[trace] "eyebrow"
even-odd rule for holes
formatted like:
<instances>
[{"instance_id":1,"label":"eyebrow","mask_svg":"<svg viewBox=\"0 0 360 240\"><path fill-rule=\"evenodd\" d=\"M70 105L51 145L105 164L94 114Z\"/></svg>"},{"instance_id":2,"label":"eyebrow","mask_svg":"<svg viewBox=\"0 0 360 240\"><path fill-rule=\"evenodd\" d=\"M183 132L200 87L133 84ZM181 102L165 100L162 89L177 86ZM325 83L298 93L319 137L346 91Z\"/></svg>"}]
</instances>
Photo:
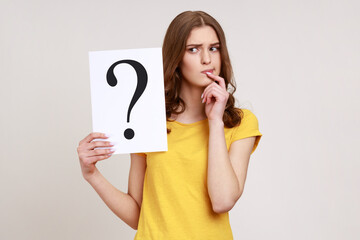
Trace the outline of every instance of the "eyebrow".
<instances>
[{"instance_id":1,"label":"eyebrow","mask_svg":"<svg viewBox=\"0 0 360 240\"><path fill-rule=\"evenodd\" d=\"M189 44L187 45L186 46L186 47L193 46L198 47L204 45L202 44ZM210 44L211 46L216 45L221 45L219 44L221 43L218 42Z\"/></svg>"}]
</instances>

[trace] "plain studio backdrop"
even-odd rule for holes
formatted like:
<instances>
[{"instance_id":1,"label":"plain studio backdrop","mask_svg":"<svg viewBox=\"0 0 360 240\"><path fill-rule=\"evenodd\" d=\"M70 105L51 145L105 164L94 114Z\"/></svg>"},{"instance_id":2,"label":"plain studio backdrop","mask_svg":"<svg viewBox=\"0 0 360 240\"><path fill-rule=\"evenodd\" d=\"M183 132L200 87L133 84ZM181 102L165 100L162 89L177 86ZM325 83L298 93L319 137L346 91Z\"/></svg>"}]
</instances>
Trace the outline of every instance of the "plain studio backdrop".
<instances>
[{"instance_id":1,"label":"plain studio backdrop","mask_svg":"<svg viewBox=\"0 0 360 240\"><path fill-rule=\"evenodd\" d=\"M295 0L185 1L37 1L1 0L0 7L1 146L0 179L0 239L133 239L135 231L115 216L82 177L76 149L80 140L92 131L88 51L161 47L167 26L176 15L185 10L203 10L215 17L224 28L237 84L238 106L250 109L257 116L263 137L257 149L251 157L244 193L230 213L230 220L235 239L259 240L266 239L298 240L309 239L360 239L360 158L359 149L360 97L360 1ZM107 179L123 192L127 192L130 155L116 155L97 164Z\"/></svg>"}]
</instances>

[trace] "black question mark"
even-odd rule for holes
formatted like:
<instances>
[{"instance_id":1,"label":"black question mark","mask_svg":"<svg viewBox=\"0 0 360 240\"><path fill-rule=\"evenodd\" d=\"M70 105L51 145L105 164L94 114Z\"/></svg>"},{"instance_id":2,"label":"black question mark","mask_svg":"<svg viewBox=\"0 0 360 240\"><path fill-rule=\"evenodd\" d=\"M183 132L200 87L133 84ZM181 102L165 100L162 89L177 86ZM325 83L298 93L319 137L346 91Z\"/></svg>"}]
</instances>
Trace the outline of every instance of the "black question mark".
<instances>
[{"instance_id":1,"label":"black question mark","mask_svg":"<svg viewBox=\"0 0 360 240\"><path fill-rule=\"evenodd\" d=\"M114 69L117 65L122 63L126 63L130 65L135 69L137 76L137 86L134 94L129 106L127 116L127 122L129 122L130 118L130 114L133 107L143 93L147 85L148 78L146 70L143 65L136 61L127 59L128 60L124 60L118 61L116 62L111 65L107 72L106 79L107 77L107 82L111 87L115 87L117 84L117 80L114 74ZM133 138L135 134L133 130L134 129L128 128L124 131L124 134L125 138L129 140Z\"/></svg>"}]
</instances>

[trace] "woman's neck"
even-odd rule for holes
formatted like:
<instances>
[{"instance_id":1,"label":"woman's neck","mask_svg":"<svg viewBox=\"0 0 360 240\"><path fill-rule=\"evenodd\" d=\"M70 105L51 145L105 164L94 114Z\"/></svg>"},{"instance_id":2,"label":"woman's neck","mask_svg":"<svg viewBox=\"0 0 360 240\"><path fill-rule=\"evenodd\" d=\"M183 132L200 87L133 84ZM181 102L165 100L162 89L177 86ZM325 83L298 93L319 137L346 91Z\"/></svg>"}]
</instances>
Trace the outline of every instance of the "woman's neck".
<instances>
[{"instance_id":1,"label":"woman's neck","mask_svg":"<svg viewBox=\"0 0 360 240\"><path fill-rule=\"evenodd\" d=\"M182 84L181 89L180 95L181 99L185 102L186 106L186 107L185 111L181 114L175 117L171 117L171 118L181 122L184 123L191 123L199 121L207 118L205 111L205 106L202 102L201 96L205 88L190 86L186 84Z\"/></svg>"}]
</instances>

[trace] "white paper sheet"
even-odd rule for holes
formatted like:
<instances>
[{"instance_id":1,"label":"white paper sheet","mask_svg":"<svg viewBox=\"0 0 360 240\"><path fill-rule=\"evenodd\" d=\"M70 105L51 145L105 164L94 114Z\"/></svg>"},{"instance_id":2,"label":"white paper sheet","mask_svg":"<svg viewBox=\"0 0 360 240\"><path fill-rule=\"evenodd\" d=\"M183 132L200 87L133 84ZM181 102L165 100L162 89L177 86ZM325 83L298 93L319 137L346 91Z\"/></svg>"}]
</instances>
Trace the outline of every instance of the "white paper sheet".
<instances>
[{"instance_id":1,"label":"white paper sheet","mask_svg":"<svg viewBox=\"0 0 360 240\"><path fill-rule=\"evenodd\" d=\"M110 141L115 143L115 154L143 152L148 152L167 151L166 119L164 89L163 70L162 55L161 48L146 48L142 49L135 49L89 52L91 93L92 113L93 132L102 132L111 136L105 141ZM147 82L144 90L131 109L129 109L130 103L133 97L138 84L146 82L147 75ZM116 85L110 86L108 82L112 73L117 81ZM129 136L125 137L124 133L126 129L132 129L134 133L133 137Z\"/></svg>"}]
</instances>

